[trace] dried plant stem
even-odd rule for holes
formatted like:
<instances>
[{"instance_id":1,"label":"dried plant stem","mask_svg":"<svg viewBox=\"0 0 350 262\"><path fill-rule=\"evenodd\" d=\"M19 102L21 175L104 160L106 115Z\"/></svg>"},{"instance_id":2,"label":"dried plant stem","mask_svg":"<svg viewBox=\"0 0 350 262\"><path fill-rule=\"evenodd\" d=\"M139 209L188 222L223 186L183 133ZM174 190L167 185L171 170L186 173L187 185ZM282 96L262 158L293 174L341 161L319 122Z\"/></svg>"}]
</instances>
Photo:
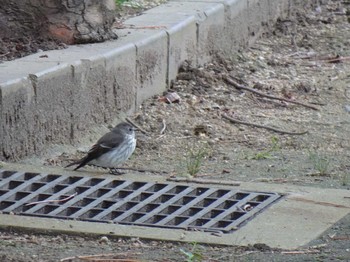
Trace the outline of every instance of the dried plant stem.
<instances>
[{"instance_id":1,"label":"dried plant stem","mask_svg":"<svg viewBox=\"0 0 350 262\"><path fill-rule=\"evenodd\" d=\"M261 128L275 132L283 134L294 135L303 135L307 133L308 133L308 131L298 132L293 132L285 131L270 127L262 125L252 123L239 120L235 119L224 114L223 113L222 117L228 120L233 123L239 124Z\"/></svg>"},{"instance_id":2,"label":"dried plant stem","mask_svg":"<svg viewBox=\"0 0 350 262\"><path fill-rule=\"evenodd\" d=\"M163 118L162 123L163 126L160 132L160 135L163 135L167 127L166 122Z\"/></svg>"},{"instance_id":3,"label":"dried plant stem","mask_svg":"<svg viewBox=\"0 0 350 262\"><path fill-rule=\"evenodd\" d=\"M189 178L185 178L171 177L172 178L167 178L167 181L178 182L194 183L203 184L212 184L221 185L236 186L240 186L241 183L240 182L228 181L224 181L205 179Z\"/></svg>"},{"instance_id":4,"label":"dried plant stem","mask_svg":"<svg viewBox=\"0 0 350 262\"><path fill-rule=\"evenodd\" d=\"M125 120L129 123L135 127L144 134L148 134L148 132L146 131L141 127L132 121L130 118L126 117Z\"/></svg>"},{"instance_id":5,"label":"dried plant stem","mask_svg":"<svg viewBox=\"0 0 350 262\"><path fill-rule=\"evenodd\" d=\"M77 192L63 199L55 200L47 200L39 201L28 203L24 206L26 206L39 204L48 203L57 203L66 201L76 196L77 194Z\"/></svg>"},{"instance_id":6,"label":"dried plant stem","mask_svg":"<svg viewBox=\"0 0 350 262\"><path fill-rule=\"evenodd\" d=\"M126 170L135 171L143 173L145 172L154 173L164 174L168 174L168 172L166 171L159 171L155 170L143 169L135 168L123 167L119 167L115 169L120 170L118 169L122 170Z\"/></svg>"},{"instance_id":7,"label":"dried plant stem","mask_svg":"<svg viewBox=\"0 0 350 262\"><path fill-rule=\"evenodd\" d=\"M100 261L127 262L139 262L140 260L131 259L125 258L121 258L127 256L130 254L123 253L121 254L104 254L88 255L76 256L64 258L60 260L60 262L71 261L75 259L78 259L88 261ZM118 257L120 258L115 258Z\"/></svg>"},{"instance_id":8,"label":"dried plant stem","mask_svg":"<svg viewBox=\"0 0 350 262\"><path fill-rule=\"evenodd\" d=\"M317 107L307 104L293 100L287 99L265 94L256 90L243 86L239 84L233 80L229 77L228 76L224 76L223 79L229 84L236 88L236 89L248 91L263 97L269 98L270 99L282 101L299 105L315 110L319 110Z\"/></svg>"}]
</instances>

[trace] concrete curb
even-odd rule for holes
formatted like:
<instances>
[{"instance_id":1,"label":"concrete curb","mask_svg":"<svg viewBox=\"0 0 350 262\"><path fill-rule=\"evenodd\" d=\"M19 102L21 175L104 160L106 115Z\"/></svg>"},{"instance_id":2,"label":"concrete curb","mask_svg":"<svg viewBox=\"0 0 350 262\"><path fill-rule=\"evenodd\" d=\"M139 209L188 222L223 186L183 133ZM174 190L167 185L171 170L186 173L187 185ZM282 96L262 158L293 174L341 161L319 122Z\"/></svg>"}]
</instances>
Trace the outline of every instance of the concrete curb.
<instances>
[{"instance_id":1,"label":"concrete curb","mask_svg":"<svg viewBox=\"0 0 350 262\"><path fill-rule=\"evenodd\" d=\"M158 26L158 29L129 29L117 30L119 40L98 44L71 46L64 50L56 50L34 54L14 61L6 62L0 65L0 136L2 140L0 144L0 160L12 161L40 153L48 146L55 144L74 144L79 142L79 138L88 134L92 127L112 122L121 112L129 113L135 110L142 101L165 90L176 76L180 64L187 59L196 64L202 64L210 60L213 55L218 52L228 55L235 50L246 47L273 24L278 17L287 15L297 5L302 5L304 1L282 0L198 0L182 1L176 0L146 11L143 15L126 20L125 25L146 26ZM39 57L47 54L47 58Z\"/></svg>"}]
</instances>

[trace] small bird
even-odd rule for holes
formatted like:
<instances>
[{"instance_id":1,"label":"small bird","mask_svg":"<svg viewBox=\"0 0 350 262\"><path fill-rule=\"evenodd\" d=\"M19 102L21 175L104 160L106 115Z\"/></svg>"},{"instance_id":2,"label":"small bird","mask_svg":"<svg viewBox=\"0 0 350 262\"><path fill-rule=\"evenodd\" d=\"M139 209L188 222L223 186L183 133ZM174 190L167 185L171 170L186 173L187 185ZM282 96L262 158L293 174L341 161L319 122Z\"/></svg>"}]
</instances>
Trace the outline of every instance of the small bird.
<instances>
[{"instance_id":1,"label":"small bird","mask_svg":"<svg viewBox=\"0 0 350 262\"><path fill-rule=\"evenodd\" d=\"M135 149L136 145L135 132L136 128L126 122L122 122L115 127L99 139L96 144L94 144L85 157L66 166L67 167L75 165L79 165L73 170L76 170L86 165L92 165L107 168L109 168L112 174L122 174L117 171L118 166L123 163L131 156Z\"/></svg>"}]
</instances>

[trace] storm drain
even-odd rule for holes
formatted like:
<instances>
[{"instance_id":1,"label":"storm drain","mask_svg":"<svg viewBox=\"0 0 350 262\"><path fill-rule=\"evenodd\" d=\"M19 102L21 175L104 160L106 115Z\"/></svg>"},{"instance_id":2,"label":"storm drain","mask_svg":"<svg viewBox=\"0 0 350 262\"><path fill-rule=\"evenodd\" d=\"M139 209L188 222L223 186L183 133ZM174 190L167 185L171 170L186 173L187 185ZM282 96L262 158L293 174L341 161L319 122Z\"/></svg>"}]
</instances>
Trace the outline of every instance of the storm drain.
<instances>
[{"instance_id":1,"label":"storm drain","mask_svg":"<svg viewBox=\"0 0 350 262\"><path fill-rule=\"evenodd\" d=\"M278 193L251 192L207 187L201 187L164 183L142 182L95 177L73 176L0 170L0 211L4 214L12 214L87 221L96 222L102 222L150 227L171 228L190 230L231 232L239 227L243 223L281 197Z\"/></svg>"}]
</instances>

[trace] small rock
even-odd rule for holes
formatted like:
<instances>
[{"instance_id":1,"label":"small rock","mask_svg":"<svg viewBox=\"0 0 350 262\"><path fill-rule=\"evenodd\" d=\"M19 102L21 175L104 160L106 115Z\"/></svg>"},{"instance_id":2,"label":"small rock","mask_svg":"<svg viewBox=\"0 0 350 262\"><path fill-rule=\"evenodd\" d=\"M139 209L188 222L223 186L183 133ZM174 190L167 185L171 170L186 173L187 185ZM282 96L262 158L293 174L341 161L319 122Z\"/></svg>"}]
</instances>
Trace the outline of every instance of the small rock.
<instances>
[{"instance_id":1,"label":"small rock","mask_svg":"<svg viewBox=\"0 0 350 262\"><path fill-rule=\"evenodd\" d=\"M254 248L260 251L270 251L271 249L269 246L263 243L257 243L253 245Z\"/></svg>"},{"instance_id":2,"label":"small rock","mask_svg":"<svg viewBox=\"0 0 350 262\"><path fill-rule=\"evenodd\" d=\"M108 238L109 237L103 236L102 236L99 241L100 244L108 244L110 242Z\"/></svg>"},{"instance_id":3,"label":"small rock","mask_svg":"<svg viewBox=\"0 0 350 262\"><path fill-rule=\"evenodd\" d=\"M209 126L207 125L197 125L195 126L193 131L196 136L205 136L209 135L210 131L209 130Z\"/></svg>"},{"instance_id":4,"label":"small rock","mask_svg":"<svg viewBox=\"0 0 350 262\"><path fill-rule=\"evenodd\" d=\"M344 106L346 111L350 113L350 105L346 105Z\"/></svg>"}]
</instances>

